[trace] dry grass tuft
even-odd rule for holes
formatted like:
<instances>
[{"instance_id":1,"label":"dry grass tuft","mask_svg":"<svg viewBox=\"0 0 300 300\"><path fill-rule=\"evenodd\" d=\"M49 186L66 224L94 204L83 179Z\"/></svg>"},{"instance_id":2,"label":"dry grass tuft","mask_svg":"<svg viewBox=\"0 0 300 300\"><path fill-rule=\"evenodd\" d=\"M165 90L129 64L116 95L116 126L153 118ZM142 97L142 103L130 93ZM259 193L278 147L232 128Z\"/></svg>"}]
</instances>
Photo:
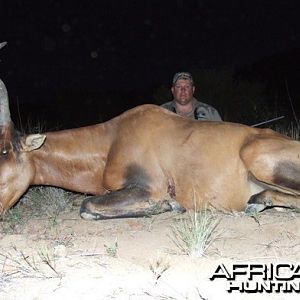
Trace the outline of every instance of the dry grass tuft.
<instances>
[{"instance_id":1,"label":"dry grass tuft","mask_svg":"<svg viewBox=\"0 0 300 300\"><path fill-rule=\"evenodd\" d=\"M181 251L183 253L193 257L200 257L205 256L207 250L215 239L216 237L216 232L219 221L212 213L211 211L205 209L201 211L189 211L186 218L181 218L172 226L173 236L172 240Z\"/></svg>"}]
</instances>

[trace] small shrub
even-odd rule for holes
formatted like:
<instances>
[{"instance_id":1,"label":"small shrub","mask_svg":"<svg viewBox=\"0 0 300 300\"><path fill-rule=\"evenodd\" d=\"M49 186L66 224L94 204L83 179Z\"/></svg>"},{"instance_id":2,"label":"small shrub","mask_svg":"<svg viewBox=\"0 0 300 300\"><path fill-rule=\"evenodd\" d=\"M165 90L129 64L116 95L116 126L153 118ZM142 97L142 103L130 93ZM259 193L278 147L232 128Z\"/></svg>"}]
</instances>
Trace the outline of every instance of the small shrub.
<instances>
[{"instance_id":1,"label":"small shrub","mask_svg":"<svg viewBox=\"0 0 300 300\"><path fill-rule=\"evenodd\" d=\"M24 212L23 207L19 206L16 206L16 207L5 212L5 213L1 218L1 228L4 233L14 233L18 232L18 227L21 227L26 221L24 217L23 218Z\"/></svg>"},{"instance_id":2,"label":"small shrub","mask_svg":"<svg viewBox=\"0 0 300 300\"><path fill-rule=\"evenodd\" d=\"M38 186L30 189L20 200L15 206L7 211L1 218L1 228L3 232L8 233L12 232L17 233L22 229L22 225L26 223L30 219L33 217L45 217L49 219L51 227L52 227L58 223L56 221L58 216L61 212L71 208L73 201L73 193L64 190L59 188L51 187Z\"/></svg>"},{"instance_id":3,"label":"small shrub","mask_svg":"<svg viewBox=\"0 0 300 300\"><path fill-rule=\"evenodd\" d=\"M66 210L66 209L71 207L72 203L72 193L66 191L60 188L52 187L47 187L40 186L31 188L22 198L21 201L28 207L32 208L32 215L37 216L44 216L55 219L59 214L61 212Z\"/></svg>"}]
</instances>

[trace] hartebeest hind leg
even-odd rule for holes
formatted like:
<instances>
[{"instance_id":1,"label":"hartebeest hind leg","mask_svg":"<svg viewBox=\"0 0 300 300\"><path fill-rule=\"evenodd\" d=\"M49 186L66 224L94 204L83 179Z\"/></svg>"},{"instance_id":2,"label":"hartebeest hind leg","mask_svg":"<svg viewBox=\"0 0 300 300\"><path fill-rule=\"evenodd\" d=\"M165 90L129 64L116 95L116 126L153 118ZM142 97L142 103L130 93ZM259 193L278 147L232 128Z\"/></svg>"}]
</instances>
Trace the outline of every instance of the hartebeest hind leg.
<instances>
[{"instance_id":1,"label":"hartebeest hind leg","mask_svg":"<svg viewBox=\"0 0 300 300\"><path fill-rule=\"evenodd\" d=\"M247 209L246 207L246 212L251 214L260 212L261 211L268 207L272 207L274 206L278 207L295 208L299 208L300 210L300 196L296 195L288 194L278 191L274 190L266 190L252 196L251 197L248 202Z\"/></svg>"},{"instance_id":2,"label":"hartebeest hind leg","mask_svg":"<svg viewBox=\"0 0 300 300\"><path fill-rule=\"evenodd\" d=\"M293 140L275 133L267 131L262 136L255 136L242 147L240 154L249 175L249 180L265 189L259 193L252 196L248 202L247 212L257 212L261 211L267 207L276 206L291 208L300 208L300 159L299 155L300 151L299 142Z\"/></svg>"},{"instance_id":3,"label":"hartebeest hind leg","mask_svg":"<svg viewBox=\"0 0 300 300\"><path fill-rule=\"evenodd\" d=\"M146 190L137 186L132 186L108 193L102 196L93 196L84 200L81 206L80 213L81 217L85 219L96 220L118 218L143 217L163 213L174 209L173 203L169 201L163 201L157 202L150 199L150 193Z\"/></svg>"}]
</instances>

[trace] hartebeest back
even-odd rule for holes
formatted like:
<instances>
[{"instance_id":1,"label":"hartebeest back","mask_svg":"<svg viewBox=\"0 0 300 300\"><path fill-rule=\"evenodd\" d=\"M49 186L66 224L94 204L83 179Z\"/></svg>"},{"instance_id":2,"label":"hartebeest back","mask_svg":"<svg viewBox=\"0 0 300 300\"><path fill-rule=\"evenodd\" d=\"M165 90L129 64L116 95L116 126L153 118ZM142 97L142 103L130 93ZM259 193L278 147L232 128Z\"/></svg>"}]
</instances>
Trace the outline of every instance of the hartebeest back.
<instances>
[{"instance_id":1,"label":"hartebeest back","mask_svg":"<svg viewBox=\"0 0 300 300\"><path fill-rule=\"evenodd\" d=\"M30 185L48 185L61 187L75 191L94 195L83 201L80 213L83 218L94 219L141 216L155 214L174 209L199 208L206 206L227 210L243 210L247 207L249 211L259 211L268 206L276 205L292 207L299 206L300 182L300 143L271 130L253 128L239 124L220 122L202 122L186 119L155 105L145 105L134 108L105 123L76 129L21 136L14 128L10 117L7 92L2 80L0 86L0 124L1 136L0 179L2 212L14 205Z\"/></svg>"}]
</instances>

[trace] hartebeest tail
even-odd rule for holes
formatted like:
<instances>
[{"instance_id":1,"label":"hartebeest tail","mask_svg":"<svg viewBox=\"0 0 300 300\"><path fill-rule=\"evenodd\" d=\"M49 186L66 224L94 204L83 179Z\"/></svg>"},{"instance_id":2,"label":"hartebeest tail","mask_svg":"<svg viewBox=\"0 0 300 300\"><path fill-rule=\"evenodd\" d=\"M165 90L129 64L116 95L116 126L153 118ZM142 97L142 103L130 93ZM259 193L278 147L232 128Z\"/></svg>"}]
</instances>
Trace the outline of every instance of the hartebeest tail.
<instances>
[{"instance_id":1,"label":"hartebeest tail","mask_svg":"<svg viewBox=\"0 0 300 300\"><path fill-rule=\"evenodd\" d=\"M300 143L271 130L253 128L239 124L220 122L200 122L183 118L160 107L152 105L145 105L134 108L105 123L75 129L21 136L13 127L10 116L6 87L1 80L0 85L0 189L1 193L0 200L2 212L10 208L31 185L49 185L61 187L71 190L94 195L83 201L80 212L82 218L93 219L145 216L175 209L179 210L209 206L224 210L247 210L257 212L269 206L299 207L300 183Z\"/></svg>"}]
</instances>

